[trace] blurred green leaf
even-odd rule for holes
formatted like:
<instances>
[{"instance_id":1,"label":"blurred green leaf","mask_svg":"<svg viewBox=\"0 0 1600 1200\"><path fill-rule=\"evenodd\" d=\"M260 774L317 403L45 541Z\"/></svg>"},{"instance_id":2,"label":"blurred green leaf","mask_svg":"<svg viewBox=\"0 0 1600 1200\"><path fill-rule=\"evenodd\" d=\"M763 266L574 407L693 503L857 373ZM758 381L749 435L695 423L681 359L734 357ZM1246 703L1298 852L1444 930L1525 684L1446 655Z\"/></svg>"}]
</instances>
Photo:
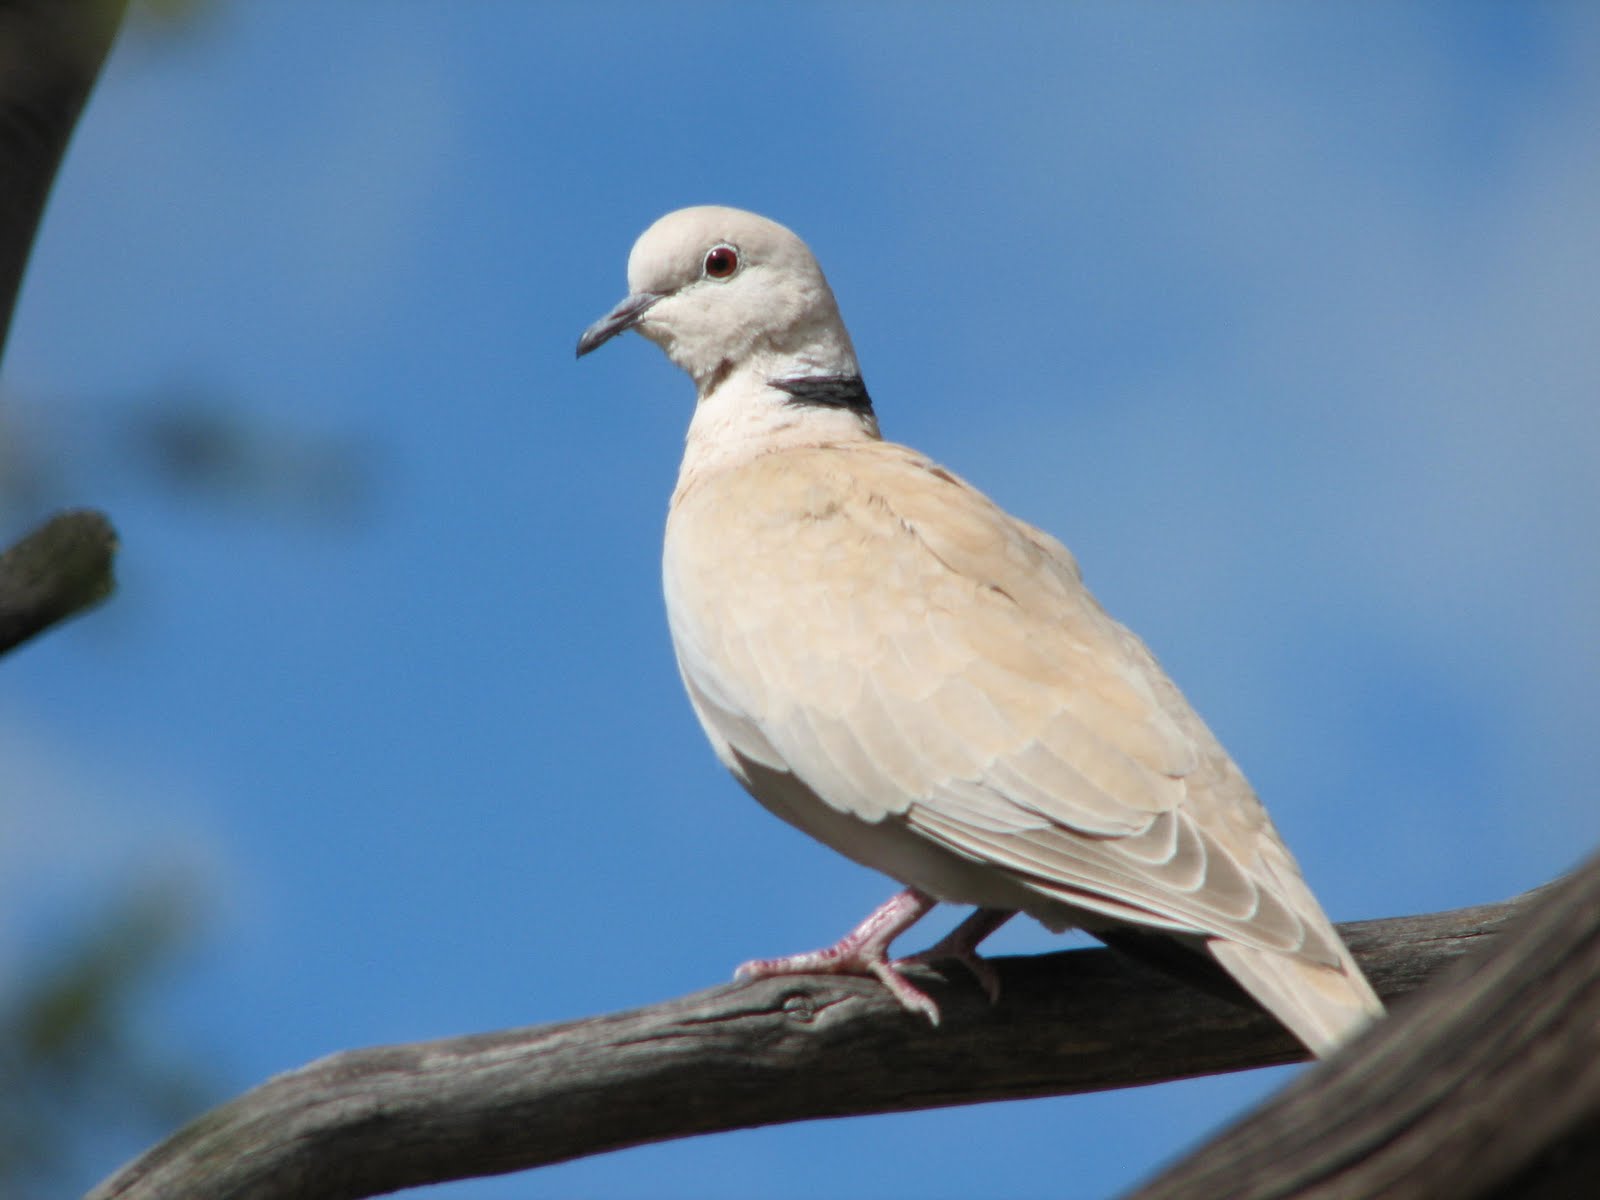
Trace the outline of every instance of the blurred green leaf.
<instances>
[{"instance_id":1,"label":"blurred green leaf","mask_svg":"<svg viewBox=\"0 0 1600 1200\"><path fill-rule=\"evenodd\" d=\"M167 1049L150 1044L136 1016L140 999L193 939L197 899L192 889L167 881L134 884L104 908L88 926L64 937L42 963L28 967L0 1001L0 1196L54 1194L83 1159L79 1152L86 1141L128 1136L142 1141L165 1132L204 1107L214 1089L206 1085L204 1072Z\"/></svg>"}]
</instances>

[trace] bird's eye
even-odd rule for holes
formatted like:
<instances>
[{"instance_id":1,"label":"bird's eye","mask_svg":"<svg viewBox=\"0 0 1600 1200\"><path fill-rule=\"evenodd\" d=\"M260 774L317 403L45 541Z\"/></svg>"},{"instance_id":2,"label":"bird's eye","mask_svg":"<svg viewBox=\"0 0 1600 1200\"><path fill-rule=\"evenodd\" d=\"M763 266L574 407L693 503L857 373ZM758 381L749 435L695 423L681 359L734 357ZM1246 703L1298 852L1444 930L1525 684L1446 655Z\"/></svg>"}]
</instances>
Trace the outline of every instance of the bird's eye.
<instances>
[{"instance_id":1,"label":"bird's eye","mask_svg":"<svg viewBox=\"0 0 1600 1200\"><path fill-rule=\"evenodd\" d=\"M703 266L705 276L712 279L722 280L731 277L738 269L740 261L738 251L730 245L719 244L707 252Z\"/></svg>"}]
</instances>

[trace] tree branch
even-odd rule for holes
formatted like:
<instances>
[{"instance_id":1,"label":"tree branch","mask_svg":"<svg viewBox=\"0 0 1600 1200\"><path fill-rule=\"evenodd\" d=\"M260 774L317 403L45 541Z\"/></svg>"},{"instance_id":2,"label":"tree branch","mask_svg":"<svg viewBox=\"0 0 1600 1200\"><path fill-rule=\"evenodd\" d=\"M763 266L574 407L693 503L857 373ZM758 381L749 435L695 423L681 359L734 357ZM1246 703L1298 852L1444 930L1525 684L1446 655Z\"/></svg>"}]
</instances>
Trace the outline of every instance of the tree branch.
<instances>
[{"instance_id":1,"label":"tree branch","mask_svg":"<svg viewBox=\"0 0 1600 1200\"><path fill-rule=\"evenodd\" d=\"M1238 1124L1134 1194L1127 1200L1311 1200L1448 1197L1458 1200L1555 1200L1594 1195L1600 1175L1600 856L1556 886L1486 955L1476 956L1317 1072L1307 1074Z\"/></svg>"},{"instance_id":2,"label":"tree branch","mask_svg":"<svg viewBox=\"0 0 1600 1200\"><path fill-rule=\"evenodd\" d=\"M1082 950L1036 957L997 959L1003 999L992 1009L970 979L930 983L945 1015L937 1030L901 1010L873 981L808 976L728 985L636 1011L568 1023L438 1041L344 1052L276 1078L202 1117L100 1185L90 1199L346 1200L434 1182L513 1171L654 1141L781 1122L1110 1089L1300 1060L1304 1050L1268 1016L1174 982L1108 950ZM1486 942L1529 903L1529 895L1503 904L1343 926L1342 931L1380 992L1390 998L1416 990Z\"/></svg>"},{"instance_id":3,"label":"tree branch","mask_svg":"<svg viewBox=\"0 0 1600 1200\"><path fill-rule=\"evenodd\" d=\"M0 555L0 655L51 626L98 604L112 593L114 586L112 567L117 545L115 532L105 516L92 510L74 510L59 514Z\"/></svg>"},{"instance_id":4,"label":"tree branch","mask_svg":"<svg viewBox=\"0 0 1600 1200\"><path fill-rule=\"evenodd\" d=\"M0 353L4 348L17 295L43 208L71 134L122 19L127 0L0 0L0 177L6 183L0 190Z\"/></svg>"}]
</instances>

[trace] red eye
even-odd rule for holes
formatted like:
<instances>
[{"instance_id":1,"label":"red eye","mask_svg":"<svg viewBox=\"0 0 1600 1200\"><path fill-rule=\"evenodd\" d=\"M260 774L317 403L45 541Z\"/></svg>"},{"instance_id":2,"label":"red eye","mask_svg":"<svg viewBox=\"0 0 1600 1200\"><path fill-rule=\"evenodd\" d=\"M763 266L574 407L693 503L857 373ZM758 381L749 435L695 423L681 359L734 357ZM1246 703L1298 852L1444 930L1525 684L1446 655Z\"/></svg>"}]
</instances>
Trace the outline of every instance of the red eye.
<instances>
[{"instance_id":1,"label":"red eye","mask_svg":"<svg viewBox=\"0 0 1600 1200\"><path fill-rule=\"evenodd\" d=\"M739 268L739 255L735 248L724 243L712 248L706 255L703 266L704 273L707 277L720 280L730 278Z\"/></svg>"}]
</instances>

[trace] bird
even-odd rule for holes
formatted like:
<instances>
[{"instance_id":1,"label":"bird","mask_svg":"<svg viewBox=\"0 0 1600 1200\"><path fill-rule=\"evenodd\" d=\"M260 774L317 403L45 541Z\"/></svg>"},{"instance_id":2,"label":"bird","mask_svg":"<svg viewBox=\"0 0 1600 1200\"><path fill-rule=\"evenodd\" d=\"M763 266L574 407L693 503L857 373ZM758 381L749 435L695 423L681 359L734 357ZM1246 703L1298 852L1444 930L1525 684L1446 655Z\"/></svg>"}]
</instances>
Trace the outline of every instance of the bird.
<instances>
[{"instance_id":1,"label":"bird","mask_svg":"<svg viewBox=\"0 0 1600 1200\"><path fill-rule=\"evenodd\" d=\"M629 330L653 342L694 381L697 397L666 522L662 569L667 616L682 683L717 758L762 806L836 851L899 882L903 888L832 947L743 964L742 979L822 972L875 976L904 1008L939 1024L939 1006L910 978L912 965L950 959L966 964L995 1000L999 981L978 943L1019 911L1057 932L1075 927L1117 946L1154 942L1216 974L1214 963L1319 1057L1327 1054L1385 1011L1241 771L1143 643L1099 606L1069 549L920 452L884 439L834 294L808 245L782 224L736 208L700 205L665 214L636 239L627 263L628 295L581 334L579 358ZM941 902L975 908L951 933L922 954L892 960L891 943Z\"/></svg>"}]
</instances>

